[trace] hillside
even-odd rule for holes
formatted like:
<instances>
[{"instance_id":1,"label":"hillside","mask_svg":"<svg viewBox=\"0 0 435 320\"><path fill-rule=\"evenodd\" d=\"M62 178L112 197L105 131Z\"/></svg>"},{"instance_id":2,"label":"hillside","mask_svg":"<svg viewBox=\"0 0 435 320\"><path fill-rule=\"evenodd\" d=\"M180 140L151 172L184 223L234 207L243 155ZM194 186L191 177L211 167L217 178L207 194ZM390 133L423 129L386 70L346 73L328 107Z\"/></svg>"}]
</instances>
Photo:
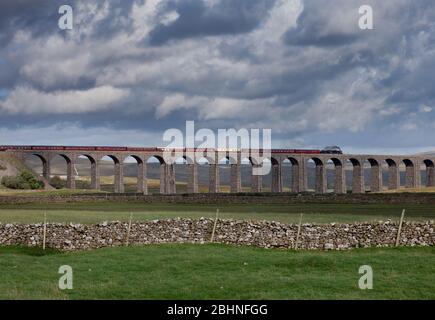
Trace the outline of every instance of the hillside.
<instances>
[{"instance_id":1,"label":"hillside","mask_svg":"<svg viewBox=\"0 0 435 320\"><path fill-rule=\"evenodd\" d=\"M33 172L32 168L27 167L25 163L20 159L10 154L4 153L0 153L0 179L4 176L14 176L26 169Z\"/></svg>"},{"instance_id":2,"label":"hillside","mask_svg":"<svg viewBox=\"0 0 435 320\"><path fill-rule=\"evenodd\" d=\"M33 170L33 167L29 166L23 161L19 158L13 155L4 152L0 152L0 180L5 176L15 176L19 174L24 170L27 170L33 173L36 177L44 182L46 186L46 189L51 189L51 188L45 179L38 174ZM1 185L0 183L0 188L5 188Z\"/></svg>"}]
</instances>

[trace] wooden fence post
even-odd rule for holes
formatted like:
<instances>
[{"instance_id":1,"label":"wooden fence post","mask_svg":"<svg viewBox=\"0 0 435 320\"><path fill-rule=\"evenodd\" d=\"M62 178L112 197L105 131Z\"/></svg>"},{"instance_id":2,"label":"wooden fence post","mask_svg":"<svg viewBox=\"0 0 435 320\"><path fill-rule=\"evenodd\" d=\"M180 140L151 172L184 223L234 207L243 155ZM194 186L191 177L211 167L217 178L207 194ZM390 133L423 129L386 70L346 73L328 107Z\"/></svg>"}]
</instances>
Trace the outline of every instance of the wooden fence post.
<instances>
[{"instance_id":1,"label":"wooden fence post","mask_svg":"<svg viewBox=\"0 0 435 320\"><path fill-rule=\"evenodd\" d=\"M219 211L219 209L217 209L216 213L216 217L215 219L213 228L212 232L211 241L209 242L213 243L214 241L215 231L217 223Z\"/></svg>"},{"instance_id":2,"label":"wooden fence post","mask_svg":"<svg viewBox=\"0 0 435 320\"><path fill-rule=\"evenodd\" d=\"M130 213L130 217L128 227L127 233L126 246L130 245L129 244L129 240L131 227L132 221L133 213Z\"/></svg>"},{"instance_id":3,"label":"wooden fence post","mask_svg":"<svg viewBox=\"0 0 435 320\"><path fill-rule=\"evenodd\" d=\"M403 221L405 213L405 209L403 209L402 214L400 219L398 231L395 245L396 247L398 246L400 241L400 237Z\"/></svg>"},{"instance_id":4,"label":"wooden fence post","mask_svg":"<svg viewBox=\"0 0 435 320\"><path fill-rule=\"evenodd\" d=\"M43 250L47 249L46 248L46 212L44 212L44 219L43 234Z\"/></svg>"},{"instance_id":5,"label":"wooden fence post","mask_svg":"<svg viewBox=\"0 0 435 320\"><path fill-rule=\"evenodd\" d=\"M297 250L299 238L301 229L302 220L303 212L302 214L301 212L300 217L298 228L295 244L295 245L294 249Z\"/></svg>"}]
</instances>

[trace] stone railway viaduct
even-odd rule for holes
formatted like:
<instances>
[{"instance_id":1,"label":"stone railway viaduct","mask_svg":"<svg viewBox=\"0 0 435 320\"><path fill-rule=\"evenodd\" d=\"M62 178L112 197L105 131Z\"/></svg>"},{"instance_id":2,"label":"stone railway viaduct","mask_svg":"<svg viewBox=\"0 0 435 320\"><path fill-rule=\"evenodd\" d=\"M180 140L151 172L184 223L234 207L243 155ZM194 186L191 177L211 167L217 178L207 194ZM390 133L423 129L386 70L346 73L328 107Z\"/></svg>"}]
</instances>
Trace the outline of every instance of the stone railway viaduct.
<instances>
[{"instance_id":1,"label":"stone railway viaduct","mask_svg":"<svg viewBox=\"0 0 435 320\"><path fill-rule=\"evenodd\" d=\"M400 186L400 165L405 166L405 188L421 187L421 169L425 168L426 186L435 186L435 156L426 157L420 156L332 154L288 153L272 150L270 158L272 183L271 192L278 193L283 192L283 179L291 177L283 177L282 168L284 161L290 161L292 165L291 173L292 179L291 192L301 192L308 191L308 176L309 160L315 168L315 192L319 194L327 193L327 167L333 164L334 172L334 193L346 193L345 173L347 164L352 164L352 193L365 193L364 172L364 164L369 162L371 175L370 184L370 192L377 192L385 188L397 190ZM43 177L48 180L50 176L51 161L56 155L64 158L67 164L67 188L75 189L75 177L74 166L79 156L88 158L91 164L91 188L96 190L100 189L100 165L103 157L109 156L114 162L115 193L124 193L123 171L124 160L129 157L135 158L138 166L137 185L137 193L148 194L147 183L147 161L151 158L156 158L160 163L160 194L171 194L176 193L175 180L175 165L165 162L163 148L158 151L118 151L114 152L100 151L64 150L56 150L54 146L44 150L2 150L23 158L30 155L35 155L41 159L43 167ZM210 156L210 152L195 153L194 158L199 159L205 156L209 166L209 193L220 193L219 170L220 160L225 158L229 161L231 178L230 187L231 194L241 192L241 174L242 152L227 152L217 151ZM186 152L183 157L188 168L188 178L187 187L188 193L198 193L198 175L197 171L198 163L189 157L190 153ZM262 176L252 174L251 183L251 192L262 192ZM382 168L383 164L388 166L388 181L383 181L382 174ZM259 166L250 159L252 167Z\"/></svg>"}]
</instances>

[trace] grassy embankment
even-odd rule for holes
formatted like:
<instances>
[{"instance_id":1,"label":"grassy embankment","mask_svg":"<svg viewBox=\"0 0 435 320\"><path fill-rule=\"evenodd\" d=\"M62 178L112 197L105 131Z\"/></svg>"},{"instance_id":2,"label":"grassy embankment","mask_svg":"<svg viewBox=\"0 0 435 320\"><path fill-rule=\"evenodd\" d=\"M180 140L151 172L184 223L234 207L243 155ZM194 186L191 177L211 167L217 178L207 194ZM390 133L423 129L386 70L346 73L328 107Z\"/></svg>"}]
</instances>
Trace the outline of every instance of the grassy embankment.
<instances>
[{"instance_id":1,"label":"grassy embankment","mask_svg":"<svg viewBox=\"0 0 435 320\"><path fill-rule=\"evenodd\" d=\"M49 251L44 255L40 249L0 247L0 299L435 299L435 248L359 249L342 252L321 252L270 250L256 248L215 245L154 245L145 247L109 248L85 252L61 253ZM62 265L70 265L73 269L73 290L60 291L58 287L58 268ZM360 265L370 265L373 269L374 288L370 290L358 289L359 269Z\"/></svg>"},{"instance_id":2,"label":"grassy embankment","mask_svg":"<svg viewBox=\"0 0 435 320\"><path fill-rule=\"evenodd\" d=\"M4 204L0 204L0 222L5 223L11 222L26 223L41 222L45 212L49 222L69 222L92 223L104 221L128 221L131 212L135 221L171 218L180 217L198 219L202 217L214 218L218 206L220 213L219 217L224 219L265 220L279 221L285 223L298 223L300 213L304 213L303 221L319 223L369 221L383 221L387 219L398 220L403 208L407 209L406 220L423 221L435 219L435 205L428 205L416 204L412 205L388 204L339 204L313 203L286 205L278 204L207 205L159 204L147 204L139 202L103 202L52 203Z\"/></svg>"},{"instance_id":3,"label":"grassy embankment","mask_svg":"<svg viewBox=\"0 0 435 320\"><path fill-rule=\"evenodd\" d=\"M272 250L207 244L203 245L170 245L109 248L85 252L61 253L49 250L45 252L34 248L0 247L0 299L335 299L435 299L435 251L433 247L423 248L360 249L343 252L319 252ZM130 212L134 213L134 220L160 219L178 217L195 218L215 216L216 205L145 204L138 202L90 202L86 203L54 203L8 204L0 205L0 223L19 222L23 223L42 222L44 211L49 221L92 223L108 220L128 220ZM312 204L287 205L219 205L221 218L272 220L290 223L298 222L300 212L304 212L304 222L328 223L398 219L404 205L380 204ZM435 219L435 205L407 205L406 220L422 220ZM58 290L58 267L65 264L72 266L74 271L74 289L70 291ZM372 265L374 272L374 290L363 290L357 288L359 276L358 268L365 264ZM33 193L39 197L45 194L64 193L68 190Z\"/></svg>"}]
</instances>

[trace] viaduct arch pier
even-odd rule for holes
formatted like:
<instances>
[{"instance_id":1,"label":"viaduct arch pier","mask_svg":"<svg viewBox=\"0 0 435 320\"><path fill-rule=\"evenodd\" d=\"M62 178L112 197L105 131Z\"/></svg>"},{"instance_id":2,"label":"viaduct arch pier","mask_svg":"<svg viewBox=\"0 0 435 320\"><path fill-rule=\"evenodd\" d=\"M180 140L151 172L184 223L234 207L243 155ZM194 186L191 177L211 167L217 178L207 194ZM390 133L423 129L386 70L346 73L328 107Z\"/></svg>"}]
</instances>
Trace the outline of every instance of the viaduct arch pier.
<instances>
[{"instance_id":1,"label":"viaduct arch pier","mask_svg":"<svg viewBox=\"0 0 435 320\"><path fill-rule=\"evenodd\" d=\"M331 192L339 194L352 193L378 192L387 189L418 188L424 185L430 187L435 186L435 156L411 155L368 155L346 154L325 154L317 150L271 149L259 164L254 157L246 157L252 173L266 162L269 162L271 183L270 192L276 193L291 192L295 193L311 191L320 194ZM76 178L75 165L79 157L86 157L90 162L91 189L100 190L100 170L103 159L109 157L114 162L114 192L124 193L124 163L126 158L132 158L137 164L137 193L148 194L147 179L147 170L149 159L156 159L160 167L160 194L176 194L175 164L166 160L167 148L157 148L64 146L0 146L0 152L9 153L22 159L31 156L39 158L42 164L42 176L48 181L51 177L51 165L53 158L60 156L66 163L66 172L67 188L76 189ZM245 153L250 154L249 150L200 149L177 149L184 161L183 165L187 166L187 193L198 193L198 173L199 159L206 160L208 167L208 193L217 193L221 192L219 175L221 159L226 160L230 168L230 193L238 193L242 191L242 160ZM250 190L254 192L263 192L262 175L252 175ZM289 186L285 191L284 184ZM265 154L263 149L260 154Z\"/></svg>"}]
</instances>

